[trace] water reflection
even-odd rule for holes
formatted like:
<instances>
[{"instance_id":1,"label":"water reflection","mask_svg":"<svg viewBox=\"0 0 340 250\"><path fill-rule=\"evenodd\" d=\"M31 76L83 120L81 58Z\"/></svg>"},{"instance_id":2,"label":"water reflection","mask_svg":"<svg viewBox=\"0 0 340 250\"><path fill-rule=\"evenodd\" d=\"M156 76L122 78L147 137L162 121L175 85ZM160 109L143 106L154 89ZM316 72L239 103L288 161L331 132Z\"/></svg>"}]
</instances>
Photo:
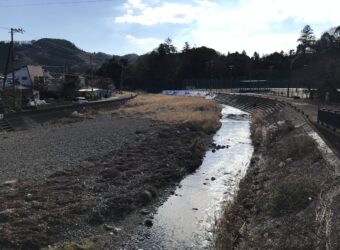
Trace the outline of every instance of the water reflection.
<instances>
[{"instance_id":1,"label":"water reflection","mask_svg":"<svg viewBox=\"0 0 340 250\"><path fill-rule=\"evenodd\" d=\"M175 192L158 210L154 217L154 224L152 228L142 232L145 234L133 243L135 249L206 249L212 236L211 232L216 216L221 210L223 201L231 199L237 188L240 179L244 176L250 161L253 152L253 148L251 144L249 126L249 115L237 109L225 105L222 111L221 127L214 137L214 144L222 146L227 146L213 152L212 150L207 152L201 167L193 174L185 178Z\"/></svg>"}]
</instances>

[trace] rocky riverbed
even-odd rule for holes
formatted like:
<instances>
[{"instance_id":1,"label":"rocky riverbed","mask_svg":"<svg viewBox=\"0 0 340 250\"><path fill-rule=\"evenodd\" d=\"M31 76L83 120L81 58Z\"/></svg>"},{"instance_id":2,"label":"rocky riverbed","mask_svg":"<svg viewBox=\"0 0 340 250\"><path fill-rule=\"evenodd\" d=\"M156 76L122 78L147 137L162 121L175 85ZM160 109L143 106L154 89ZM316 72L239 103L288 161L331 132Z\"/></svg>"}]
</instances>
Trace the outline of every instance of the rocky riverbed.
<instances>
[{"instance_id":1,"label":"rocky riverbed","mask_svg":"<svg viewBox=\"0 0 340 250\"><path fill-rule=\"evenodd\" d=\"M0 249L40 249L52 246L56 249L69 249L62 246L71 242L83 243L96 249L120 248L115 244L139 223L149 224L148 213L161 202L184 176L193 171L199 166L212 138L212 134L201 131L196 127L183 124L171 124L144 119L142 115L124 115L110 112L76 122L58 123L47 123L43 127L3 135L0 144L2 151L1 155L0 214Z\"/></svg>"}]
</instances>

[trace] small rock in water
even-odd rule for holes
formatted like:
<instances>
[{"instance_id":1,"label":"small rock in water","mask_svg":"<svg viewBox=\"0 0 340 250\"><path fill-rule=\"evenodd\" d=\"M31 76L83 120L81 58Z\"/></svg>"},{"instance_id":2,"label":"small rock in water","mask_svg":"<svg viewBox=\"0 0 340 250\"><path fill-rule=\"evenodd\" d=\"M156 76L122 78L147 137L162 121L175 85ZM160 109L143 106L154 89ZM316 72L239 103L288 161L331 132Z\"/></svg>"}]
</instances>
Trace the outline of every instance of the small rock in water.
<instances>
[{"instance_id":1,"label":"small rock in water","mask_svg":"<svg viewBox=\"0 0 340 250\"><path fill-rule=\"evenodd\" d=\"M207 183L203 183L203 185L207 185Z\"/></svg>"},{"instance_id":2,"label":"small rock in water","mask_svg":"<svg viewBox=\"0 0 340 250\"><path fill-rule=\"evenodd\" d=\"M214 149L211 151L214 153L217 151Z\"/></svg>"},{"instance_id":3,"label":"small rock in water","mask_svg":"<svg viewBox=\"0 0 340 250\"><path fill-rule=\"evenodd\" d=\"M199 209L197 208L192 208L192 210L197 211Z\"/></svg>"},{"instance_id":4,"label":"small rock in water","mask_svg":"<svg viewBox=\"0 0 340 250\"><path fill-rule=\"evenodd\" d=\"M176 193L174 191L170 191L170 194L173 195Z\"/></svg>"},{"instance_id":5,"label":"small rock in water","mask_svg":"<svg viewBox=\"0 0 340 250\"><path fill-rule=\"evenodd\" d=\"M144 225L148 227L152 227L153 226L153 222L152 221L148 219L149 220L145 220Z\"/></svg>"},{"instance_id":6,"label":"small rock in water","mask_svg":"<svg viewBox=\"0 0 340 250\"><path fill-rule=\"evenodd\" d=\"M212 182L213 181L217 179L215 177L211 177Z\"/></svg>"}]
</instances>

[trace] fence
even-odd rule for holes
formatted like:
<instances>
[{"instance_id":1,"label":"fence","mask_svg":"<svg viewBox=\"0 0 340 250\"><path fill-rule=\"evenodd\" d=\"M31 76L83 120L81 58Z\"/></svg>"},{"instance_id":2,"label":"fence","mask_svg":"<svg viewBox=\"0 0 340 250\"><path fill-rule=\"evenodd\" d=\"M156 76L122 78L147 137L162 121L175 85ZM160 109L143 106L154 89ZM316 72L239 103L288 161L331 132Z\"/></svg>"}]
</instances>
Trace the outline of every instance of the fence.
<instances>
[{"instance_id":1,"label":"fence","mask_svg":"<svg viewBox=\"0 0 340 250\"><path fill-rule=\"evenodd\" d=\"M26 116L51 112L56 111L61 111L65 110L76 111L82 110L87 107L111 107L115 105L120 105L136 97L138 95L133 95L125 97L124 97L117 99L101 101L91 102L75 105L70 104L68 105L63 105L51 108L47 108L35 110L19 112L4 114L5 118L11 118L15 117Z\"/></svg>"},{"instance_id":2,"label":"fence","mask_svg":"<svg viewBox=\"0 0 340 250\"><path fill-rule=\"evenodd\" d=\"M288 88L288 87L292 89L297 88L306 88L302 83L294 82L290 82L287 80L273 80L269 81L265 80L256 80L234 79L233 80L221 78L219 79L189 79L183 80L182 84L184 88L208 89L260 89L258 90L265 89L284 88Z\"/></svg>"},{"instance_id":3,"label":"fence","mask_svg":"<svg viewBox=\"0 0 340 250\"><path fill-rule=\"evenodd\" d=\"M317 120L320 124L325 126L333 130L334 131L340 131L340 111L336 111L324 109L319 109L318 112L318 116Z\"/></svg>"}]
</instances>

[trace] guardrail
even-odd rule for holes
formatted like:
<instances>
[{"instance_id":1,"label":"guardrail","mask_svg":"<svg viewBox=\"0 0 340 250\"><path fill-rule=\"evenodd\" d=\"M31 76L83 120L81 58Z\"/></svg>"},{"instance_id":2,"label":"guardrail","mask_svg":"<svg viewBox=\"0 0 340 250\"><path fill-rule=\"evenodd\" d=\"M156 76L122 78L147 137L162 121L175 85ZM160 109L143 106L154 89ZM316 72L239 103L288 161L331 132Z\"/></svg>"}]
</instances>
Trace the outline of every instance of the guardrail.
<instances>
[{"instance_id":1,"label":"guardrail","mask_svg":"<svg viewBox=\"0 0 340 250\"><path fill-rule=\"evenodd\" d=\"M318 112L317 122L320 124L329 128L336 132L336 131L340 131L340 111L329 110L325 109L319 109Z\"/></svg>"},{"instance_id":2,"label":"guardrail","mask_svg":"<svg viewBox=\"0 0 340 250\"><path fill-rule=\"evenodd\" d=\"M73 104L65 105L49 108L40 109L36 110L24 111L20 112L6 113L4 115L5 119L6 117L10 118L14 117L27 116L35 114L39 114L51 112L55 111L72 110L76 111L77 110L81 110L87 107L101 107L110 106L114 104L122 104L136 97L138 95L131 95L131 96L119 98L120 99L108 100L91 102L80 104L75 105Z\"/></svg>"}]
</instances>

